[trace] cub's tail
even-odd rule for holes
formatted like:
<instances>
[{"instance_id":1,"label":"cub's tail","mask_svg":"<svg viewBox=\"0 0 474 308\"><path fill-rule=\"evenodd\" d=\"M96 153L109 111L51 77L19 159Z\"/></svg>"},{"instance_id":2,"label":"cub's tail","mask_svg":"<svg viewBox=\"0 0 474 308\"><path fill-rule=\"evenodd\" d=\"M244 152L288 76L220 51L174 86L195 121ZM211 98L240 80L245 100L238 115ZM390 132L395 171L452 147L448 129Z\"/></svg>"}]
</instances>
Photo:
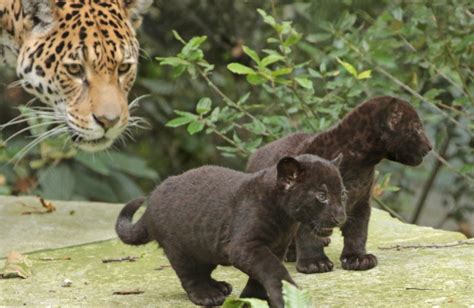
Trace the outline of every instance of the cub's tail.
<instances>
[{"instance_id":1,"label":"cub's tail","mask_svg":"<svg viewBox=\"0 0 474 308\"><path fill-rule=\"evenodd\" d=\"M116 226L116 232L121 240L126 244L135 245L140 245L145 244L151 241L151 239L148 234L143 216L134 224L132 222L133 217L135 213L141 206L146 200L145 196L132 201L125 205L125 206L120 213L117 219Z\"/></svg>"}]
</instances>

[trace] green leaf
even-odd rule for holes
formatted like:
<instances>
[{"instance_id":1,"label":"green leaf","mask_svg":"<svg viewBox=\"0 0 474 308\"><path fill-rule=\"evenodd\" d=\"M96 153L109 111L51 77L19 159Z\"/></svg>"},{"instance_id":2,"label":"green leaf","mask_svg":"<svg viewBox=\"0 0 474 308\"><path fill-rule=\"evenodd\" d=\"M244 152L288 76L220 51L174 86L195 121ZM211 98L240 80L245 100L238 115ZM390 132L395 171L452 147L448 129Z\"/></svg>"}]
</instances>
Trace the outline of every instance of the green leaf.
<instances>
[{"instance_id":1,"label":"green leaf","mask_svg":"<svg viewBox=\"0 0 474 308\"><path fill-rule=\"evenodd\" d=\"M101 156L97 156L83 152L79 152L74 158L75 160L84 166L97 173L106 176L110 174L110 171L107 165L102 161Z\"/></svg>"},{"instance_id":2,"label":"green leaf","mask_svg":"<svg viewBox=\"0 0 474 308\"><path fill-rule=\"evenodd\" d=\"M239 63L232 63L227 66L227 67L230 71L236 74L244 75L255 74L257 73L251 68L246 66Z\"/></svg>"},{"instance_id":3,"label":"green leaf","mask_svg":"<svg viewBox=\"0 0 474 308\"><path fill-rule=\"evenodd\" d=\"M193 51L197 51L200 46L207 40L207 36L196 36L198 37L194 37L187 43L186 43L182 50L182 54L187 57L189 57ZM202 50L201 53L202 55Z\"/></svg>"},{"instance_id":4,"label":"green leaf","mask_svg":"<svg viewBox=\"0 0 474 308\"><path fill-rule=\"evenodd\" d=\"M275 27L276 23L275 19L272 16L268 15L265 11L261 9L257 9L257 11L263 18L264 22L272 26L273 27Z\"/></svg>"},{"instance_id":5,"label":"green leaf","mask_svg":"<svg viewBox=\"0 0 474 308\"><path fill-rule=\"evenodd\" d=\"M295 286L291 284L286 281L282 281L283 285L283 295L284 299L285 307L290 308L309 308L313 307L311 302L311 298L308 291L304 291L299 289Z\"/></svg>"},{"instance_id":6,"label":"green leaf","mask_svg":"<svg viewBox=\"0 0 474 308\"><path fill-rule=\"evenodd\" d=\"M313 89L313 85L312 81L306 78L298 77L296 77L295 80L300 86L306 89Z\"/></svg>"},{"instance_id":7,"label":"green leaf","mask_svg":"<svg viewBox=\"0 0 474 308\"><path fill-rule=\"evenodd\" d=\"M115 203L120 201L115 191L113 190L109 181L104 181L103 177L98 176L90 172L85 169L82 170L80 169L75 171L76 185L75 193L83 197L94 200L102 200L100 201Z\"/></svg>"},{"instance_id":8,"label":"green leaf","mask_svg":"<svg viewBox=\"0 0 474 308\"><path fill-rule=\"evenodd\" d=\"M260 121L252 121L254 122L244 124L244 128L245 127L251 132L254 134L259 135L263 134L266 130L266 128L264 124Z\"/></svg>"},{"instance_id":9,"label":"green leaf","mask_svg":"<svg viewBox=\"0 0 474 308\"><path fill-rule=\"evenodd\" d=\"M191 135L193 135L203 130L205 126L205 123L197 121L193 121L195 122L190 123L188 127L187 128L188 133Z\"/></svg>"},{"instance_id":10,"label":"green leaf","mask_svg":"<svg viewBox=\"0 0 474 308\"><path fill-rule=\"evenodd\" d=\"M62 200L70 200L74 192L75 184L75 176L70 168L67 164L63 163L56 166L52 166L47 169L41 169L39 172L39 182L41 189L43 193L42 197L49 199Z\"/></svg>"},{"instance_id":11,"label":"green leaf","mask_svg":"<svg viewBox=\"0 0 474 308\"><path fill-rule=\"evenodd\" d=\"M251 93L249 92L246 93L246 94L240 97L237 103L239 105L244 104L249 98Z\"/></svg>"},{"instance_id":12,"label":"green leaf","mask_svg":"<svg viewBox=\"0 0 474 308\"><path fill-rule=\"evenodd\" d=\"M266 80L262 76L255 74L249 74L246 79L247 79L248 82L253 85L259 85L265 82Z\"/></svg>"},{"instance_id":13,"label":"green leaf","mask_svg":"<svg viewBox=\"0 0 474 308\"><path fill-rule=\"evenodd\" d=\"M143 159L139 157L131 156L130 154L119 152L111 152L107 154L102 154L107 165L114 169L139 178L143 178L153 180L157 180L159 177L157 172L147 166L147 162Z\"/></svg>"},{"instance_id":14,"label":"green leaf","mask_svg":"<svg viewBox=\"0 0 474 308\"><path fill-rule=\"evenodd\" d=\"M191 64L187 61L183 59L176 57L156 57L156 58L160 63L160 65L167 65L175 67L182 65L187 66Z\"/></svg>"},{"instance_id":15,"label":"green leaf","mask_svg":"<svg viewBox=\"0 0 474 308\"><path fill-rule=\"evenodd\" d=\"M357 75L357 79L361 80L364 79L368 79L372 77L371 75L372 71L371 70L367 70L362 72Z\"/></svg>"},{"instance_id":16,"label":"green leaf","mask_svg":"<svg viewBox=\"0 0 474 308\"><path fill-rule=\"evenodd\" d=\"M279 69L272 72L272 76L276 77L279 76L291 74L293 70L291 67L285 67L280 69Z\"/></svg>"},{"instance_id":17,"label":"green leaf","mask_svg":"<svg viewBox=\"0 0 474 308\"><path fill-rule=\"evenodd\" d=\"M297 32L293 32L285 41L282 46L289 47L297 43L301 40L302 36L303 35Z\"/></svg>"},{"instance_id":18,"label":"green leaf","mask_svg":"<svg viewBox=\"0 0 474 308\"><path fill-rule=\"evenodd\" d=\"M276 62L281 61L285 59L283 56L275 54L272 54L262 59L261 64L261 66L265 67Z\"/></svg>"},{"instance_id":19,"label":"green leaf","mask_svg":"<svg viewBox=\"0 0 474 308\"><path fill-rule=\"evenodd\" d=\"M336 59L344 68L347 71L352 75L357 78L358 77L358 73L357 71L350 63L342 61L341 59L337 58Z\"/></svg>"},{"instance_id":20,"label":"green leaf","mask_svg":"<svg viewBox=\"0 0 474 308\"><path fill-rule=\"evenodd\" d=\"M245 307L252 308L267 308L269 307L267 301L261 300L262 299L246 298L239 298L233 297L231 296L226 299L222 307L223 308L247 308Z\"/></svg>"},{"instance_id":21,"label":"green leaf","mask_svg":"<svg viewBox=\"0 0 474 308\"><path fill-rule=\"evenodd\" d=\"M179 34L176 30L172 30L173 35L175 38L175 39L179 41L185 45L186 43L186 42Z\"/></svg>"},{"instance_id":22,"label":"green leaf","mask_svg":"<svg viewBox=\"0 0 474 308\"><path fill-rule=\"evenodd\" d=\"M0 186L0 195L11 195L12 192L10 188L5 186Z\"/></svg>"},{"instance_id":23,"label":"green leaf","mask_svg":"<svg viewBox=\"0 0 474 308\"><path fill-rule=\"evenodd\" d=\"M246 54L254 61L258 64L260 64L260 59L258 55L255 51L250 48L246 46L243 46L243 50L245 54Z\"/></svg>"},{"instance_id":24,"label":"green leaf","mask_svg":"<svg viewBox=\"0 0 474 308\"><path fill-rule=\"evenodd\" d=\"M194 120L198 118L196 115L189 112L177 110L174 111L174 112L179 115L183 117L188 118L192 120Z\"/></svg>"},{"instance_id":25,"label":"green leaf","mask_svg":"<svg viewBox=\"0 0 474 308\"><path fill-rule=\"evenodd\" d=\"M118 172L114 172L109 181L114 191L120 200L130 200L144 195L145 194L135 181L134 181L128 176L122 173Z\"/></svg>"},{"instance_id":26,"label":"green leaf","mask_svg":"<svg viewBox=\"0 0 474 308\"><path fill-rule=\"evenodd\" d=\"M197 113L201 115L204 114L205 114L211 111L212 102L210 98L206 97L202 97L204 98L201 98L197 105L196 110Z\"/></svg>"},{"instance_id":27,"label":"green leaf","mask_svg":"<svg viewBox=\"0 0 474 308\"><path fill-rule=\"evenodd\" d=\"M165 127L170 127L174 128L182 126L187 124L195 120L187 117L178 117L166 123Z\"/></svg>"},{"instance_id":28,"label":"green leaf","mask_svg":"<svg viewBox=\"0 0 474 308\"><path fill-rule=\"evenodd\" d=\"M216 107L211 114L211 115L208 119L212 122L217 122L219 118L220 112L220 108L218 107Z\"/></svg>"}]
</instances>

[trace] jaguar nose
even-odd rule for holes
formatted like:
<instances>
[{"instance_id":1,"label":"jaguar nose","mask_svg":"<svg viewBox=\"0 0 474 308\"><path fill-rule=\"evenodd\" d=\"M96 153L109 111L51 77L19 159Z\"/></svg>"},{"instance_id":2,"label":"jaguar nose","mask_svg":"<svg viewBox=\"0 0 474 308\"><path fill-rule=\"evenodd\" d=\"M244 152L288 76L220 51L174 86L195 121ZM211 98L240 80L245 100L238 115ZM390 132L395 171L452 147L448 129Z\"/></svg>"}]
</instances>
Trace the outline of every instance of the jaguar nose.
<instances>
[{"instance_id":1,"label":"jaguar nose","mask_svg":"<svg viewBox=\"0 0 474 308\"><path fill-rule=\"evenodd\" d=\"M106 130L111 128L113 127L119 122L120 118L121 117L112 117L102 116L98 116L94 114L93 117L96 123L98 124Z\"/></svg>"}]
</instances>

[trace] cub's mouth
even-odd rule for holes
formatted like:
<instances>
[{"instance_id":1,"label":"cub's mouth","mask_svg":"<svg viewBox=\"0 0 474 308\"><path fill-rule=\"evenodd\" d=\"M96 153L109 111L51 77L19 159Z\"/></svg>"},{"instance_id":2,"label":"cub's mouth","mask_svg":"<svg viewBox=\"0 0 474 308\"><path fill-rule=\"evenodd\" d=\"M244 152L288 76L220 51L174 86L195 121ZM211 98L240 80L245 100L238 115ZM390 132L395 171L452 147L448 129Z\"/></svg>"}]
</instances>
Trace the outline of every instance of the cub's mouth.
<instances>
[{"instance_id":1,"label":"cub's mouth","mask_svg":"<svg viewBox=\"0 0 474 308\"><path fill-rule=\"evenodd\" d=\"M315 229L313 232L317 234L318 236L323 237L327 237L333 234L333 229L331 228L318 228L320 229Z\"/></svg>"},{"instance_id":2,"label":"cub's mouth","mask_svg":"<svg viewBox=\"0 0 474 308\"><path fill-rule=\"evenodd\" d=\"M312 222L314 223L311 223L312 232L321 237L327 237L333 234L333 228L331 227L322 226L322 225L316 222Z\"/></svg>"}]
</instances>

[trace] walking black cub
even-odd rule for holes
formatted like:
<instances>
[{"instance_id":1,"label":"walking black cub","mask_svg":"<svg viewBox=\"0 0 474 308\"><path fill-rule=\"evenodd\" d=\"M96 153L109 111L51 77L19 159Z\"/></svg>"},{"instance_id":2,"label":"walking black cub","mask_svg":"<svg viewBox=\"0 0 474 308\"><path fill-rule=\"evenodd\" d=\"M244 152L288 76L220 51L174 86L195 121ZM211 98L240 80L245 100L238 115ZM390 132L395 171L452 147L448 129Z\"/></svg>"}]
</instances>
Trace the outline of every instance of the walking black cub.
<instances>
[{"instance_id":1,"label":"walking black cub","mask_svg":"<svg viewBox=\"0 0 474 308\"><path fill-rule=\"evenodd\" d=\"M233 289L228 283L214 280L210 275L217 265L232 265L244 272L250 277L241 297L254 297L268 300L272 307L283 307L282 280L295 284L282 263L289 242L295 235L300 223L317 232L323 232L345 223L345 191L338 169L341 156L331 162L314 155L307 154L294 157L283 157L276 165L252 174L244 173L216 166L204 166L167 179L148 197L148 206L143 216L133 225L132 218L137 209L145 202L145 198L134 200L124 207L117 220L116 231L122 241L132 245L139 245L154 240L163 248L191 301L197 305L210 306L220 306Z\"/></svg>"}]
</instances>

